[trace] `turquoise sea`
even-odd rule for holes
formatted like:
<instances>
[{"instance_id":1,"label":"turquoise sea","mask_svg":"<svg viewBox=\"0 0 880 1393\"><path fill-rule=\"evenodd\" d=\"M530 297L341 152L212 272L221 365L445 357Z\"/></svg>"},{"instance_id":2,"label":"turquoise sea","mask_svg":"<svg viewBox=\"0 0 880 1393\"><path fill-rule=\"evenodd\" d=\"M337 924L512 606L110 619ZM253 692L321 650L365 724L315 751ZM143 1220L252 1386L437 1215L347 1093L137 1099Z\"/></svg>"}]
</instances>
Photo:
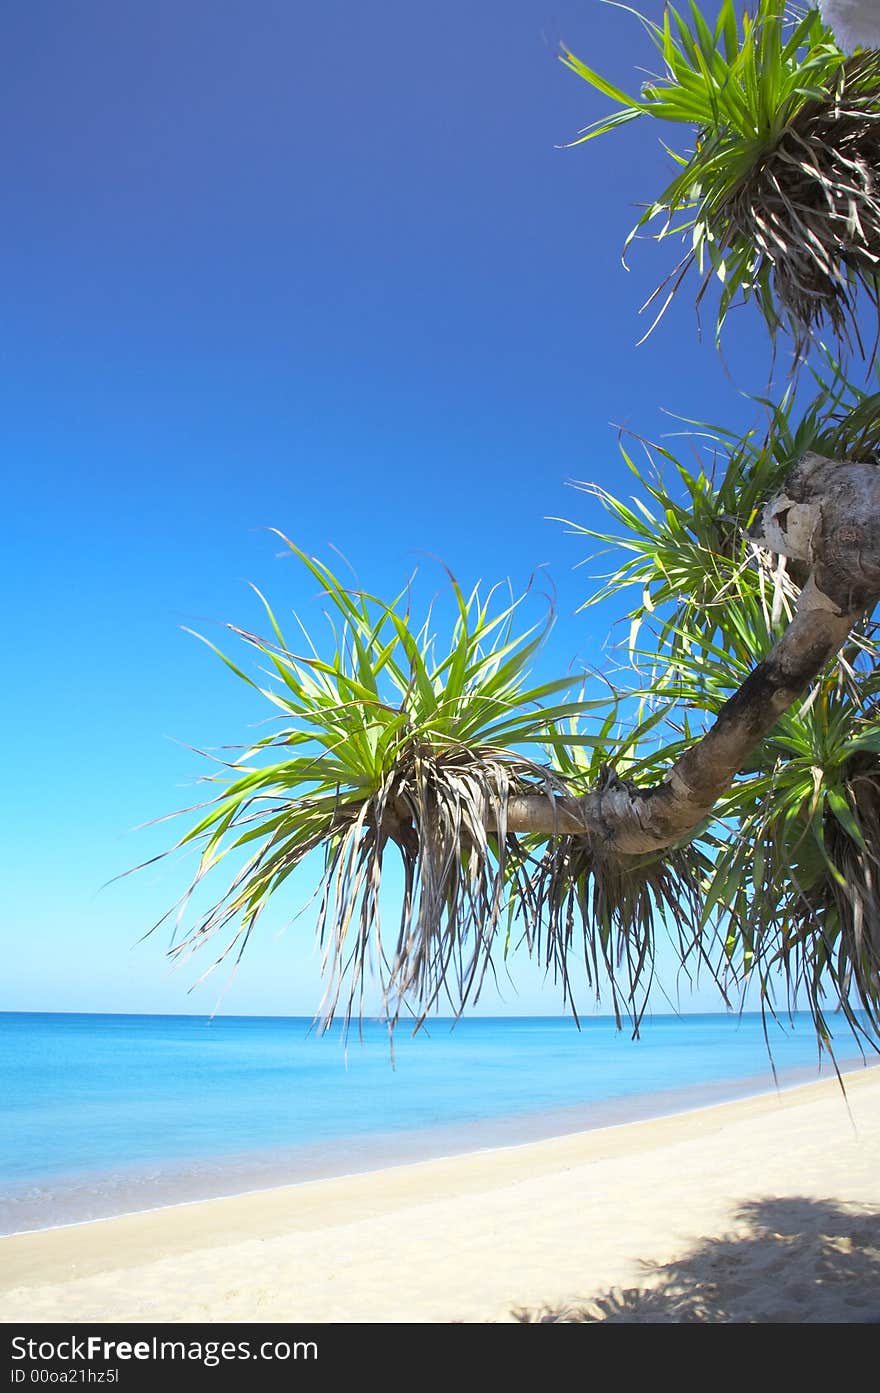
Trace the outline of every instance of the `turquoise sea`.
<instances>
[{"instance_id":1,"label":"turquoise sea","mask_svg":"<svg viewBox=\"0 0 880 1393\"><path fill-rule=\"evenodd\" d=\"M354 1030L346 1048L336 1030L320 1036L303 1018L196 1017L0 1013L0 1232L9 1233L184 1201L534 1139L693 1107L774 1088L773 1065L781 1086L821 1076L809 1017L768 1023L770 1058L761 1015L690 1015L649 1017L636 1041L607 1018L582 1019L580 1030L567 1018L472 1018L434 1021L415 1037L398 1030L392 1060L387 1032L381 1023L365 1023L362 1042ZM839 1064L862 1067L859 1051L843 1026L835 1046ZM826 1057L821 1077L834 1074Z\"/></svg>"}]
</instances>

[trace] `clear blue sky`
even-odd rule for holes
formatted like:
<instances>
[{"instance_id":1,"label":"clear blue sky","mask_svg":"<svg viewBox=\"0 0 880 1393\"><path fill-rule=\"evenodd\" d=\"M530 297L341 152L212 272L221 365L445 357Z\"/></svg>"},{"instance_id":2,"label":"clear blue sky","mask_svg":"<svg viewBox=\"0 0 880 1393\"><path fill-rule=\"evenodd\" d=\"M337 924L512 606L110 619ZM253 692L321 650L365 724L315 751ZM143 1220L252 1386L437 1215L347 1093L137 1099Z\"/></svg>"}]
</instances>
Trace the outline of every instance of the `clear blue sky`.
<instances>
[{"instance_id":1,"label":"clear blue sky","mask_svg":"<svg viewBox=\"0 0 880 1393\"><path fill-rule=\"evenodd\" d=\"M591 502L566 481L591 478L626 492L611 421L653 435L670 427L660 408L736 425L753 417L740 389L761 389L767 360L750 310L728 335L728 375L708 342L700 346L686 298L643 347L637 307L672 263L676 248L636 247L627 275L618 256L637 209L661 187L668 164L654 130L635 125L587 147L557 149L603 109L601 100L555 59L560 41L626 87L653 53L634 18L590 0L450 0L443 5L152 0L149 5L31 3L6 9L2 111L2 429L5 470L5 883L3 1009L211 1011L223 984L219 977L187 996L194 972L168 973L164 935L137 941L186 884L187 866L174 862L101 890L105 881L168 844L174 826L130 830L193 800L201 761L185 747L240 744L264 712L182 624L219 637L222 622L259 623L250 579L281 609L318 615L316 588L264 529L277 526L320 557L339 547L371 590L393 592L419 562L428 594L443 583L437 556L466 584L510 578L519 589L542 562L557 586L559 615L551 656L557 664L597 662L613 611L573 615L588 589L583 543L550 518L590 519ZM225 1011L310 1013L321 997L308 917L275 938L296 896L266 926L224 998ZM482 1010L558 1011L559 995L518 964L521 995ZM711 989L690 1004L717 1004Z\"/></svg>"}]
</instances>

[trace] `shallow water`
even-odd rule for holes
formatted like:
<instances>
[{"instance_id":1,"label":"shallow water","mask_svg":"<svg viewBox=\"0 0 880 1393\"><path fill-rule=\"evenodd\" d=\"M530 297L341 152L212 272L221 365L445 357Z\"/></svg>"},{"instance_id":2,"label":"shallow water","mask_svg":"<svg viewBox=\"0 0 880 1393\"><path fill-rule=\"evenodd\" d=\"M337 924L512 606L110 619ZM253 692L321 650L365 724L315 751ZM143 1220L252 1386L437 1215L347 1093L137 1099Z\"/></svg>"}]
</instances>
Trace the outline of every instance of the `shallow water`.
<instances>
[{"instance_id":1,"label":"shallow water","mask_svg":"<svg viewBox=\"0 0 880 1393\"><path fill-rule=\"evenodd\" d=\"M415 1037L395 1035L393 1066L385 1027L367 1022L362 1043L353 1035L346 1050L337 1031L320 1037L303 1018L190 1017L0 1014L0 1233L73 1222L166 1204L528 1140L675 1111L775 1087L761 1015L658 1016L646 1021L636 1042L607 1018L585 1019L579 1032L569 1018L466 1018L456 1023L436 1021ZM820 1072L811 1021L805 1016L767 1029L781 1084L832 1075L827 1058ZM836 1048L839 1062L862 1062L843 1029Z\"/></svg>"}]
</instances>

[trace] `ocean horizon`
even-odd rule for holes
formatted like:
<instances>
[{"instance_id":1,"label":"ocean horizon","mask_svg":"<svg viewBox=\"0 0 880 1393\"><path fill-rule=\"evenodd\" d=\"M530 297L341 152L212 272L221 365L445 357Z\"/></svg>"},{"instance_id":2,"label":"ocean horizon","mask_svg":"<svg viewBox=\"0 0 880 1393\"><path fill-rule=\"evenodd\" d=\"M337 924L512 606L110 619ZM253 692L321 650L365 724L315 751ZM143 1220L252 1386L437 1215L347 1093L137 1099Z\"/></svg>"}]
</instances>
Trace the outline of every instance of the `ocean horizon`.
<instances>
[{"instance_id":1,"label":"ocean horizon","mask_svg":"<svg viewBox=\"0 0 880 1393\"><path fill-rule=\"evenodd\" d=\"M386 1025L376 1020L353 1026L346 1047L341 1025L319 1034L311 1017L206 1016L0 1012L0 1052L3 1086L0 1108L0 1233L6 1234L508 1145L677 1112L834 1075L827 1053L820 1059L809 1015L763 1019L760 1013L646 1016L637 1041L609 1017L543 1017L432 1018L415 1037L399 1027L392 1054ZM844 1070L869 1063L843 1022L834 1043L837 1065Z\"/></svg>"}]
</instances>

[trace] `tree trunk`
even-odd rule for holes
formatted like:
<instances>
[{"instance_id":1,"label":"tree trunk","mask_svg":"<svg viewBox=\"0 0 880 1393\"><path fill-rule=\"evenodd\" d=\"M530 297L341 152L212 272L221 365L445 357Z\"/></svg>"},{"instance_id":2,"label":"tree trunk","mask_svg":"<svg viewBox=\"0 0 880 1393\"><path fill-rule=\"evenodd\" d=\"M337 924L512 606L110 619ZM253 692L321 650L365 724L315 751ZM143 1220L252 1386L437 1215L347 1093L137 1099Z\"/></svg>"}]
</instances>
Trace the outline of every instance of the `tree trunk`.
<instances>
[{"instance_id":1,"label":"tree trunk","mask_svg":"<svg viewBox=\"0 0 880 1393\"><path fill-rule=\"evenodd\" d=\"M856 47L880 48L880 14L878 10L877 0L818 0L824 22L831 27L839 45L849 53Z\"/></svg>"},{"instance_id":2,"label":"tree trunk","mask_svg":"<svg viewBox=\"0 0 880 1393\"><path fill-rule=\"evenodd\" d=\"M722 708L707 734L678 759L660 784L640 789L612 775L603 786L580 798L529 794L511 798L507 810L507 831L524 834L581 836L598 840L622 854L641 854L662 849L687 838L697 828L783 712L800 697L845 642L852 626L880 600L880 469L873 464L838 462L808 453L763 511L763 533L757 540L780 555L808 564L810 573L787 631Z\"/></svg>"}]
</instances>

